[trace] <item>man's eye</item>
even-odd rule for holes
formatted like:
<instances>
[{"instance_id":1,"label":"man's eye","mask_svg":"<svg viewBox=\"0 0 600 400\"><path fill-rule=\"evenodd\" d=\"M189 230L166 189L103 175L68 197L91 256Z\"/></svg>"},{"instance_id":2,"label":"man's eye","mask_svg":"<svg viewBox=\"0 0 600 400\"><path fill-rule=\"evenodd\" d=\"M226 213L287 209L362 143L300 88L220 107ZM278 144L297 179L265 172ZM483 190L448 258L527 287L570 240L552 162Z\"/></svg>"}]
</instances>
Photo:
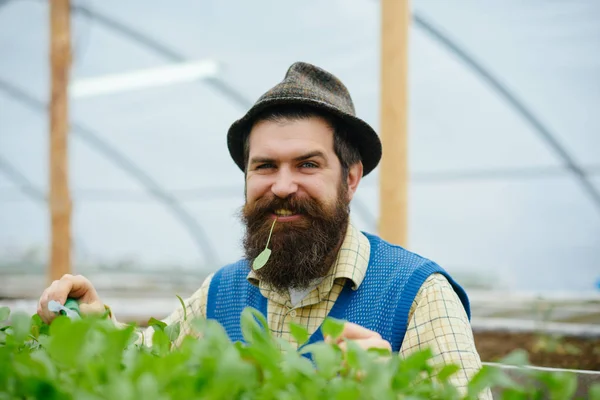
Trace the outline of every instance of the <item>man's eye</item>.
<instances>
[{"instance_id":1,"label":"man's eye","mask_svg":"<svg viewBox=\"0 0 600 400\"><path fill-rule=\"evenodd\" d=\"M267 169L274 168L274 165L270 163L264 163L266 164L261 164L256 167L256 169Z\"/></svg>"},{"instance_id":2,"label":"man's eye","mask_svg":"<svg viewBox=\"0 0 600 400\"><path fill-rule=\"evenodd\" d=\"M305 162L301 164L302 169L303 168L316 168L319 166L316 163L312 162Z\"/></svg>"}]
</instances>

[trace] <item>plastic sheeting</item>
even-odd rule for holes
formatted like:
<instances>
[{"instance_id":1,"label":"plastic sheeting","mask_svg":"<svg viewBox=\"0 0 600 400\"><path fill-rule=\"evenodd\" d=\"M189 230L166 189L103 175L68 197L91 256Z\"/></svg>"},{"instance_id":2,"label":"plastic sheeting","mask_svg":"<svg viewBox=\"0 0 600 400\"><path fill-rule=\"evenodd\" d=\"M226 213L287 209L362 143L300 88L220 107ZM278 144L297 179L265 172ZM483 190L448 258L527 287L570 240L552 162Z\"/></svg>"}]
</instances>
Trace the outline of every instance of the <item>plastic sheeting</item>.
<instances>
[{"instance_id":1,"label":"plastic sheeting","mask_svg":"<svg viewBox=\"0 0 600 400\"><path fill-rule=\"evenodd\" d=\"M600 161L600 4L596 1L419 1L412 2L414 18L410 34L410 249L438 262L452 273L478 285L516 290L595 290L600 274L600 202ZM298 60L312 62L335 73L348 85L359 115L378 128L379 86L379 3L371 0L308 0L301 2L258 0L220 0L161 2L74 1L73 37L74 53L73 80L213 58L222 66L218 77L235 95L205 81L72 100L70 112L73 124L70 153L76 264L81 273L91 265L126 265L138 269L181 268L208 272L239 257L242 228L236 216L243 201L243 176L230 159L224 142L228 125L245 112L245 107L282 78L289 64ZM48 11L46 2L31 0L0 1L0 256L6 272L11 261L36 248L42 261L49 242L49 221L43 197L47 189L48 126L43 107L48 98ZM362 181L352 212L353 221L362 229L375 232L378 202L377 171ZM543 134L481 74L488 74L543 126ZM565 154L584 173L579 176L566 166Z\"/></svg>"}]
</instances>

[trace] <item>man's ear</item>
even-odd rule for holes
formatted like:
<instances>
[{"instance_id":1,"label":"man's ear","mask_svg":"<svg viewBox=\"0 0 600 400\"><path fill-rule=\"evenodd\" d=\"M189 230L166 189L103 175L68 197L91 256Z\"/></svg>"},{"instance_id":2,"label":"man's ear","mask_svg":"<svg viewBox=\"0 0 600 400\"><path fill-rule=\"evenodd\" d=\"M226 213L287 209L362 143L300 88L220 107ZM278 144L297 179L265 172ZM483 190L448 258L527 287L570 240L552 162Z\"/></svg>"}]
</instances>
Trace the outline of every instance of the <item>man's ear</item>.
<instances>
[{"instance_id":1,"label":"man's ear","mask_svg":"<svg viewBox=\"0 0 600 400\"><path fill-rule=\"evenodd\" d=\"M347 180L348 194L348 201L351 201L357 189L363 174L363 165L361 161L360 161L349 167Z\"/></svg>"}]
</instances>

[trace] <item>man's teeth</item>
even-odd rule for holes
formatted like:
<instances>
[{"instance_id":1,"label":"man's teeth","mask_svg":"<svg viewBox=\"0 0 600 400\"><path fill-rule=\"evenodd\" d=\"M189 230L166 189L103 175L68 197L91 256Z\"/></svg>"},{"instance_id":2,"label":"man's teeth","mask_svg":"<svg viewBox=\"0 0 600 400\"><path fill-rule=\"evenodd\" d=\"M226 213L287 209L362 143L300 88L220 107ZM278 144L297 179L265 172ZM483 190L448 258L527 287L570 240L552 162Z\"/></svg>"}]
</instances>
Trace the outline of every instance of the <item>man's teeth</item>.
<instances>
[{"instance_id":1,"label":"man's teeth","mask_svg":"<svg viewBox=\"0 0 600 400\"><path fill-rule=\"evenodd\" d=\"M295 214L291 211L283 209L277 209L279 210L275 210L275 214L279 216L290 216Z\"/></svg>"}]
</instances>

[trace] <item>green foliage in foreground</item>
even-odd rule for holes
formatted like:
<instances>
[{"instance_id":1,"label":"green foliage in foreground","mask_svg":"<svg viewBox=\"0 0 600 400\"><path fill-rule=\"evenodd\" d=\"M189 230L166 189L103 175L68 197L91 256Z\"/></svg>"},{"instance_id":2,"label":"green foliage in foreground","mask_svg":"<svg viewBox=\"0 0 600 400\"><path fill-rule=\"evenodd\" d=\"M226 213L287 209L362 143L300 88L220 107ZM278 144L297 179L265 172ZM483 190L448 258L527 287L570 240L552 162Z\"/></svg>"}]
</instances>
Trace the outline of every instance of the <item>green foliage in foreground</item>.
<instances>
[{"instance_id":1,"label":"green foliage in foreground","mask_svg":"<svg viewBox=\"0 0 600 400\"><path fill-rule=\"evenodd\" d=\"M271 336L261 315L253 309L246 309L242 317L243 334L247 344L231 343L220 325L212 321L194 321L193 325L202 340L188 335L176 349L172 344L179 334L179 325L167 326L156 320L150 321L156 329L151 346L136 344L135 328L117 329L107 320L88 318L73 322L66 317L59 317L49 326L43 324L37 315L16 314L9 317L9 309L0 307L0 399L112 399L190 399L194 398L225 399L454 399L462 398L448 380L458 369L454 366L432 367L428 361L432 357L429 351L419 352L406 359L371 351L364 351L348 342L348 352L342 352L337 345L320 342L304 349L313 353L315 365L286 343ZM523 370L529 377L526 385L517 384L506 376L499 368L485 368L470 381L468 398L473 398L486 386L504 388L503 399L543 398L562 399L571 398L576 388L576 378L570 374L542 373ZM341 322L329 319L324 326L325 335L339 336ZM308 333L301 326L293 326L293 334L301 343L308 338ZM600 387L596 386L590 392L589 398L600 399ZM511 361L526 362L523 354L514 354Z\"/></svg>"}]
</instances>

